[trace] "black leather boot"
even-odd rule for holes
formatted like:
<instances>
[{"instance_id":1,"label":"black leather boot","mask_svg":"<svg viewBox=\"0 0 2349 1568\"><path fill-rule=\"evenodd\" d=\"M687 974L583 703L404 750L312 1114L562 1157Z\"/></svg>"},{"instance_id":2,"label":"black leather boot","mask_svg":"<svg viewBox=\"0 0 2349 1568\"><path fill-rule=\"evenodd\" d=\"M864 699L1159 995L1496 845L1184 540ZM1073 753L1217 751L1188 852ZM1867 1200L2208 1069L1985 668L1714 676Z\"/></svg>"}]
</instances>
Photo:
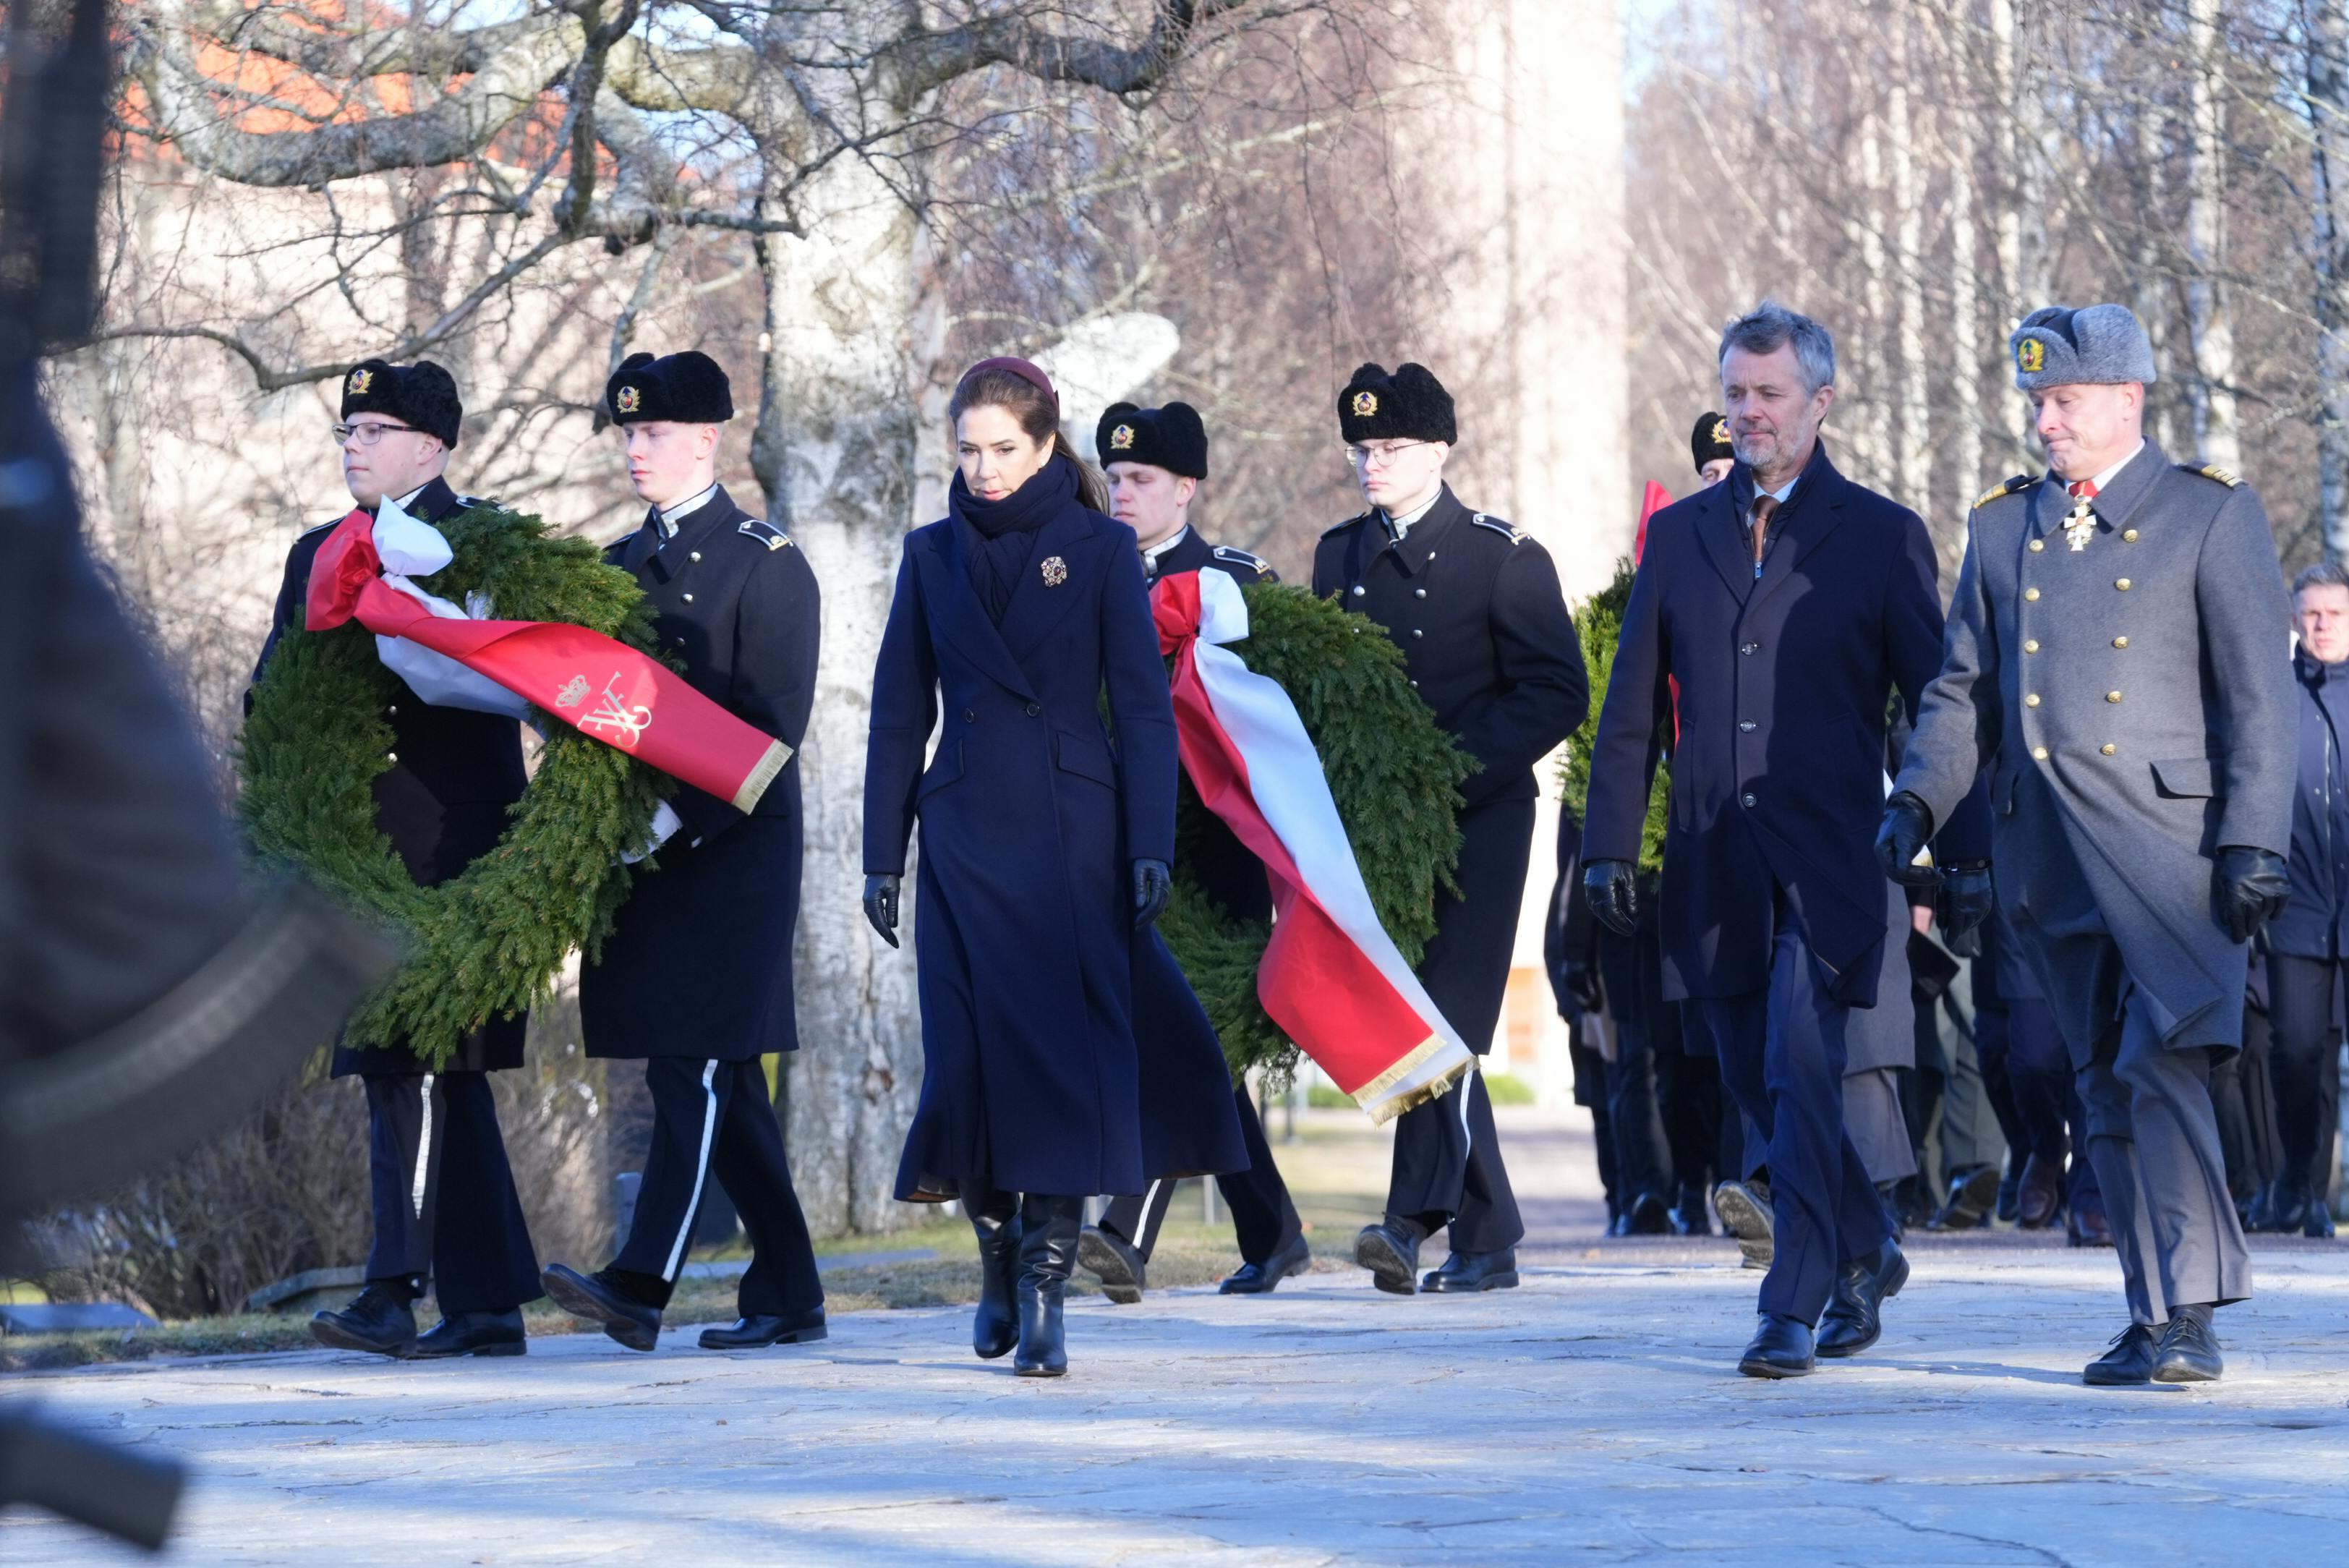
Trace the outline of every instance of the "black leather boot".
<instances>
[{"instance_id":1,"label":"black leather boot","mask_svg":"<svg viewBox=\"0 0 2349 1568\"><path fill-rule=\"evenodd\" d=\"M1019 1271L1016 1291L1019 1321L1014 1371L1022 1376L1059 1376L1066 1374L1067 1363L1063 1321L1065 1287L1074 1266L1081 1220L1082 1198L1030 1194L1022 1199L1018 1257Z\"/></svg>"},{"instance_id":2,"label":"black leather boot","mask_svg":"<svg viewBox=\"0 0 2349 1568\"><path fill-rule=\"evenodd\" d=\"M981 1293L973 1323L973 1347L979 1359L996 1359L1010 1352L1020 1337L1015 1293L1019 1270L1022 1230L1018 1195L971 1183L961 1187L961 1201L977 1235L981 1272Z\"/></svg>"}]
</instances>

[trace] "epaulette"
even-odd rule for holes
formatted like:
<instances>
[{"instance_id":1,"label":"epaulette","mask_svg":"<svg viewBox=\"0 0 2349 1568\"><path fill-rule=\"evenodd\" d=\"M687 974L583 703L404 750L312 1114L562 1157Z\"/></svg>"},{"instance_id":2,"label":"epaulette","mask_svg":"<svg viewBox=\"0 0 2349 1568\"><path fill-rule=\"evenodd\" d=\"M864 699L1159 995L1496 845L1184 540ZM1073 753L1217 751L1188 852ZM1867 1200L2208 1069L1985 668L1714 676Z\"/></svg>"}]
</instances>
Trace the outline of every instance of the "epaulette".
<instances>
[{"instance_id":1,"label":"epaulette","mask_svg":"<svg viewBox=\"0 0 2349 1568\"><path fill-rule=\"evenodd\" d=\"M460 493L454 496L454 501L459 507L469 510L484 507L494 511L502 512L509 510L503 504L495 500Z\"/></svg>"},{"instance_id":2,"label":"epaulette","mask_svg":"<svg viewBox=\"0 0 2349 1568\"><path fill-rule=\"evenodd\" d=\"M2176 465L2181 471L2214 481L2230 489L2242 487L2243 481L2231 471L2218 465L2202 465L2180 463Z\"/></svg>"},{"instance_id":3,"label":"epaulette","mask_svg":"<svg viewBox=\"0 0 2349 1568\"><path fill-rule=\"evenodd\" d=\"M1977 509L1992 502L2028 487L2036 482L2035 476L2025 473L2014 475L1985 492L1973 504L1973 509Z\"/></svg>"},{"instance_id":4,"label":"epaulette","mask_svg":"<svg viewBox=\"0 0 2349 1568\"><path fill-rule=\"evenodd\" d=\"M1325 538L1333 536L1369 520L1372 514L1368 512L1348 519L1324 531L1320 536Z\"/></svg>"},{"instance_id":5,"label":"epaulette","mask_svg":"<svg viewBox=\"0 0 2349 1568\"><path fill-rule=\"evenodd\" d=\"M343 519L337 518L312 525L303 530L297 537L306 537L318 532L336 526Z\"/></svg>"},{"instance_id":6,"label":"epaulette","mask_svg":"<svg viewBox=\"0 0 2349 1568\"><path fill-rule=\"evenodd\" d=\"M1260 575L1269 570L1268 563L1247 551L1236 547L1219 545L1212 547L1211 554L1218 560L1245 566L1255 571Z\"/></svg>"},{"instance_id":7,"label":"epaulette","mask_svg":"<svg viewBox=\"0 0 2349 1568\"><path fill-rule=\"evenodd\" d=\"M1502 534L1514 545L1523 543L1527 536L1524 532L1505 521L1482 513L1474 513L1469 519L1473 524Z\"/></svg>"},{"instance_id":8,"label":"epaulette","mask_svg":"<svg viewBox=\"0 0 2349 1568\"><path fill-rule=\"evenodd\" d=\"M738 533L760 541L771 552L790 546L793 542L786 532L769 522L758 519L747 519L738 525Z\"/></svg>"}]
</instances>

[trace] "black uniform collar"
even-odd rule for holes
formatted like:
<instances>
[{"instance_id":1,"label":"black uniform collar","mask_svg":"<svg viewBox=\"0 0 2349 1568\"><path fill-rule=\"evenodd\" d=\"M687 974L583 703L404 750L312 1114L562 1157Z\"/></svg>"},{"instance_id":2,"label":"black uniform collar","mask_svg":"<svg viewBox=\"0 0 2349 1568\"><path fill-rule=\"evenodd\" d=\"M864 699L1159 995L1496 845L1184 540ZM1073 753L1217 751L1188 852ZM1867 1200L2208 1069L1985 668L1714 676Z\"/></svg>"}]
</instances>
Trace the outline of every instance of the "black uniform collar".
<instances>
[{"instance_id":1,"label":"black uniform collar","mask_svg":"<svg viewBox=\"0 0 2349 1568\"><path fill-rule=\"evenodd\" d=\"M666 582L670 576L669 562L689 560L691 551L702 547L719 528L735 526L743 516L721 483L699 504L678 520L675 534L665 533L659 507L650 507L622 563L632 570L640 566L648 566L658 580Z\"/></svg>"},{"instance_id":2,"label":"black uniform collar","mask_svg":"<svg viewBox=\"0 0 2349 1568\"><path fill-rule=\"evenodd\" d=\"M1194 527L1186 524L1177 536L1154 556L1145 550L1143 555L1146 580L1154 581L1160 576L1201 569L1207 564L1212 549Z\"/></svg>"},{"instance_id":3,"label":"black uniform collar","mask_svg":"<svg viewBox=\"0 0 2349 1568\"><path fill-rule=\"evenodd\" d=\"M1365 536L1372 545L1369 559L1374 561L1380 553L1392 553L1398 566L1407 576L1415 575L1414 561L1423 566L1434 553L1442 536L1470 514L1446 483L1442 484L1437 498L1409 529L1404 538L1397 541L1389 532L1383 513L1376 508L1365 515Z\"/></svg>"},{"instance_id":4,"label":"black uniform collar","mask_svg":"<svg viewBox=\"0 0 2349 1568\"><path fill-rule=\"evenodd\" d=\"M419 490L412 500L403 504L401 509L409 516L422 522L433 523L463 509L460 498L443 477L436 476Z\"/></svg>"}]
</instances>

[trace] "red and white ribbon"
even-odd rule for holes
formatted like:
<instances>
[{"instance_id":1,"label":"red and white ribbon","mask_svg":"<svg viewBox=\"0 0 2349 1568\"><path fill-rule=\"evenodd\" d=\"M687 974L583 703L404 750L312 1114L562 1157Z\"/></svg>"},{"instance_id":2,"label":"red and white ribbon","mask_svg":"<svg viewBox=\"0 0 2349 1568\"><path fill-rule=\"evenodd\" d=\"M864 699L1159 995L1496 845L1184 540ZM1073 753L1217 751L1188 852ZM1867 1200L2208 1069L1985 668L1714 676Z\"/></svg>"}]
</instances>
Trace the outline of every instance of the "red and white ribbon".
<instances>
[{"instance_id":1,"label":"red and white ribbon","mask_svg":"<svg viewBox=\"0 0 2349 1568\"><path fill-rule=\"evenodd\" d=\"M1247 610L1238 585L1225 572L1208 571L1164 576L1152 593L1162 650L1176 659L1173 684L1181 762L1202 800L1266 866L1276 920L1257 972L1258 997L1274 1023L1378 1123L1447 1091L1475 1066L1475 1057L1433 1002L1377 917L1313 744L1284 688L1252 670L1226 646L1248 636Z\"/></svg>"}]
</instances>

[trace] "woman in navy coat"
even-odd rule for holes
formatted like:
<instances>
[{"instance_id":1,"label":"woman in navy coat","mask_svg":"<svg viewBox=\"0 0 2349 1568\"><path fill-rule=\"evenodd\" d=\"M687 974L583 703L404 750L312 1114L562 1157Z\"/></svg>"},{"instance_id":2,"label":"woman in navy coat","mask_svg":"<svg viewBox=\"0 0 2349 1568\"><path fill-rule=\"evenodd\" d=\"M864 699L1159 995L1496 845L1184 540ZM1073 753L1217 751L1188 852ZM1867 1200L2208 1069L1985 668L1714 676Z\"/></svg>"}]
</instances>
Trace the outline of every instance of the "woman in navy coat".
<instances>
[{"instance_id":1,"label":"woman in navy coat","mask_svg":"<svg viewBox=\"0 0 2349 1568\"><path fill-rule=\"evenodd\" d=\"M1061 435L1057 395L1041 371L1022 360L993 359L967 372L949 406L959 455L947 517L909 535L874 675L864 811L865 909L875 929L895 946L899 885L915 823L923 827L915 917L926 1075L897 1178L901 1200L962 1200L979 1237L985 1278L973 1345L987 1359L1014 1349L1019 1374L1058 1376L1066 1367L1061 1314L1087 1195L1139 1193L1154 1178L1243 1170L1247 1166L1215 1033L1152 923L1166 904L1174 829L1176 739L1168 686L1132 532L1106 516L1102 484ZM923 753L943 705L945 720L926 770Z\"/></svg>"}]
</instances>

